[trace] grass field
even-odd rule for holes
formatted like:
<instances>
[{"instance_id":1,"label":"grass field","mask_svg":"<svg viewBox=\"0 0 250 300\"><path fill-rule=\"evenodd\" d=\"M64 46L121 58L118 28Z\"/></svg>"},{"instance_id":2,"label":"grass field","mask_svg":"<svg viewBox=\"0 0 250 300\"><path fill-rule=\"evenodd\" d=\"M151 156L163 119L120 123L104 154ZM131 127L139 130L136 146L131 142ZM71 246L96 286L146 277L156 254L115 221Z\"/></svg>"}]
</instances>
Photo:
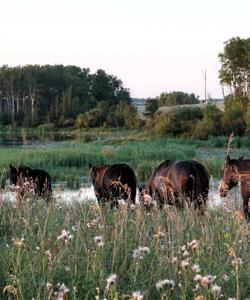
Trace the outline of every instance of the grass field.
<instances>
[{"instance_id":1,"label":"grass field","mask_svg":"<svg viewBox=\"0 0 250 300\"><path fill-rule=\"evenodd\" d=\"M125 206L114 212L105 206L99 208L95 203L78 201L66 203L60 202L47 204L43 199L18 202L3 200L0 193L0 299L52 299L56 300L71 299L193 299L197 300L216 299L249 299L250 295L250 227L243 218L241 204L234 206L240 199L229 199L225 205L215 209L209 208L203 216L191 210L177 210L173 207L167 207L162 211L155 209L147 212L139 207L129 210ZM88 163L98 164L103 163L126 162L134 168L139 181L145 181L160 162L166 159L196 159L205 165L211 175L218 178L225 153L226 137L220 137L204 141L167 138L150 138L146 133L116 132L92 132L80 134L74 140L55 143L49 141L42 144L0 148L0 171L2 184L7 176L9 164L26 164L35 168L42 168L50 172L54 182L67 181L69 187L78 188L81 184L80 177L88 174ZM242 154L249 155L249 139L235 139L232 151L233 157Z\"/></svg>"},{"instance_id":2,"label":"grass field","mask_svg":"<svg viewBox=\"0 0 250 300\"><path fill-rule=\"evenodd\" d=\"M179 211L169 206L164 211L154 210L147 212L138 207L128 212L125 206L114 213L107 207L98 208L95 203L52 204L48 205L42 200L32 203L21 203L0 202L1 223L0 228L0 299L143 299L163 299L248 299L250 294L250 253L249 249L250 227L246 224L241 212L235 211L230 207L207 211L203 217L192 211Z\"/></svg>"},{"instance_id":3,"label":"grass field","mask_svg":"<svg viewBox=\"0 0 250 300\"><path fill-rule=\"evenodd\" d=\"M83 181L82 176L88 176L88 165L90 161L93 164L124 162L129 164L135 171L139 181L146 181L152 172L159 163L166 159L176 160L189 159L195 159L201 162L208 170L209 174L214 177L218 177L220 173L220 169L225 155L226 137L220 137L211 139L207 141L189 140L170 138L151 137L145 132L138 133L126 131L105 131L101 132L93 131L89 133L81 132L74 135L74 140L61 142L51 142L45 138L43 143L12 147L0 146L0 178L3 183L8 175L9 168L9 164L26 164L34 168L41 168L46 170L51 174L54 184L64 180L69 188L79 188ZM242 154L249 155L248 147L250 142L248 138L235 139L234 155L238 155Z\"/></svg>"}]
</instances>

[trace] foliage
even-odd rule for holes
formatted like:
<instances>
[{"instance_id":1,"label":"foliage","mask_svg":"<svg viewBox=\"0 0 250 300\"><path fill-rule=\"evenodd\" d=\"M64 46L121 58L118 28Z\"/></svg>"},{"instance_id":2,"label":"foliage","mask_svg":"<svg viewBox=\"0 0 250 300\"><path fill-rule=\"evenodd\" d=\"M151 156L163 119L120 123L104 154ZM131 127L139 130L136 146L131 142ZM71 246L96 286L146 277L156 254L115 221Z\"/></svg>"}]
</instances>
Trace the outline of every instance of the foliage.
<instances>
[{"instance_id":1,"label":"foliage","mask_svg":"<svg viewBox=\"0 0 250 300\"><path fill-rule=\"evenodd\" d=\"M165 114L159 115L155 118L155 130L156 134L161 135L184 136L191 136L193 129L195 125L202 117L202 112L201 108L197 107L193 108L185 107L183 108L174 109Z\"/></svg>"},{"instance_id":2,"label":"foliage","mask_svg":"<svg viewBox=\"0 0 250 300\"><path fill-rule=\"evenodd\" d=\"M150 114L151 115L152 115L157 111L159 104L158 105L159 100L151 98L147 98L145 101L145 112Z\"/></svg>"},{"instance_id":3,"label":"foliage","mask_svg":"<svg viewBox=\"0 0 250 300\"><path fill-rule=\"evenodd\" d=\"M246 112L246 109L248 100L246 97L245 105L242 104L245 102L242 102L243 98L241 97L237 97L230 95L225 98L225 108L223 121L223 125L222 125L227 135L233 132L237 135L243 136L242 135L244 134L246 126L244 119L244 116Z\"/></svg>"},{"instance_id":4,"label":"foliage","mask_svg":"<svg viewBox=\"0 0 250 300\"><path fill-rule=\"evenodd\" d=\"M248 96L250 99L250 38L246 39L242 39L238 37L234 37L227 41L225 45L223 53L219 53L219 57L221 64L221 68L219 72L219 76L220 80L223 85L229 86L231 93L238 97L241 96Z\"/></svg>"},{"instance_id":5,"label":"foliage","mask_svg":"<svg viewBox=\"0 0 250 300\"><path fill-rule=\"evenodd\" d=\"M197 104L199 103L199 99L192 93L190 94L179 91L174 91L176 92L165 93L161 93L158 99L159 106L171 106L175 105L192 104Z\"/></svg>"},{"instance_id":6,"label":"foliage","mask_svg":"<svg viewBox=\"0 0 250 300\"><path fill-rule=\"evenodd\" d=\"M223 131L222 124L222 120L223 114L216 106L212 104L207 104L209 105L206 105L204 110L202 120L199 121L196 125L194 131L193 136L200 139L206 139L210 136L217 136L222 135Z\"/></svg>"},{"instance_id":7,"label":"foliage","mask_svg":"<svg viewBox=\"0 0 250 300\"><path fill-rule=\"evenodd\" d=\"M124 88L121 80L114 76L106 74L104 70L97 70L95 74L90 74L90 70L74 66L52 65L28 65L15 67L3 66L0 69L0 122L3 124L22 125L28 127L46 123L53 123L57 126L63 126L72 125L73 121L77 115L84 114L90 111L87 119L86 124L90 123L90 127L95 126L94 116L98 118L96 127L103 123L103 117L102 112L98 115L98 111L104 110L105 115L108 109L113 111L120 102L130 105L130 98L128 89ZM81 123L78 119L77 123Z\"/></svg>"}]
</instances>

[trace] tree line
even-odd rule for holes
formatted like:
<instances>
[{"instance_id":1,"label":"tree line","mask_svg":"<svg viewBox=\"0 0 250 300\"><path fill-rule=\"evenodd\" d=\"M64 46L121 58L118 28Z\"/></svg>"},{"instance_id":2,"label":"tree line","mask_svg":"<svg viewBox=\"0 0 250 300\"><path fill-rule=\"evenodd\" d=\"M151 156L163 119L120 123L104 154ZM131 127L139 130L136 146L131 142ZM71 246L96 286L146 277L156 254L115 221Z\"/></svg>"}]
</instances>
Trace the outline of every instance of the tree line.
<instances>
[{"instance_id":1,"label":"tree line","mask_svg":"<svg viewBox=\"0 0 250 300\"><path fill-rule=\"evenodd\" d=\"M0 68L0 123L5 124L11 124L14 126L36 126L40 124L53 124L57 126L75 125L75 120L88 113L96 119L96 123L92 126L102 126L105 122L116 123L111 117L107 120L108 116L113 113L113 117L119 117L118 123L124 121L120 115L129 111L132 116L136 113L132 108L129 90L123 86L122 81L115 76L107 74L104 70L99 69L93 75L88 68L82 68L75 66L51 65L31 65L11 67L5 65ZM84 124L88 126L92 124Z\"/></svg>"},{"instance_id":2,"label":"tree line","mask_svg":"<svg viewBox=\"0 0 250 300\"><path fill-rule=\"evenodd\" d=\"M250 134L250 38L244 39L237 37L229 40L225 43L223 52L218 55L221 65L219 72L219 77L223 92L224 100L224 110L219 109L215 104L209 103L203 107L195 106L186 107L181 104L194 104L199 103L199 99L192 94L188 94L180 92L164 93L154 99L148 98L146 101L146 109L147 115L146 126L159 135L165 135L191 137L206 139L210 136L227 135L234 131L236 135ZM170 109L165 113L159 113L158 108L163 105L166 106L176 106Z\"/></svg>"}]
</instances>

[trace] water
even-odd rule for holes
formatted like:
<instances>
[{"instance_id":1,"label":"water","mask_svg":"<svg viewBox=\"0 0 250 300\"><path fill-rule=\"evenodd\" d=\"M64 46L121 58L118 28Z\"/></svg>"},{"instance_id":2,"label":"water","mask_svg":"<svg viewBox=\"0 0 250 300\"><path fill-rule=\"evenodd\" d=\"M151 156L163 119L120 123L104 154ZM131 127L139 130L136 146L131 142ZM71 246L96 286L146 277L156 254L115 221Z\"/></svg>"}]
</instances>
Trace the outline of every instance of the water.
<instances>
[{"instance_id":1,"label":"water","mask_svg":"<svg viewBox=\"0 0 250 300\"><path fill-rule=\"evenodd\" d=\"M91 186L86 186L81 188L77 190L72 190L66 189L62 190L58 187L53 189L53 195L57 203L68 203L68 204L76 202L81 202L96 201L96 197L95 197L93 185L89 185ZM208 208L213 209L225 206L226 200L228 198L221 198L218 192L218 186L219 182L218 180L210 186L210 191L209 195ZM7 186L1 196L1 199L5 201L15 201L17 198L15 192L11 191L11 186ZM228 197L233 199L232 194L237 193L237 189L230 193ZM136 202L138 203L138 192L137 190Z\"/></svg>"}]
</instances>

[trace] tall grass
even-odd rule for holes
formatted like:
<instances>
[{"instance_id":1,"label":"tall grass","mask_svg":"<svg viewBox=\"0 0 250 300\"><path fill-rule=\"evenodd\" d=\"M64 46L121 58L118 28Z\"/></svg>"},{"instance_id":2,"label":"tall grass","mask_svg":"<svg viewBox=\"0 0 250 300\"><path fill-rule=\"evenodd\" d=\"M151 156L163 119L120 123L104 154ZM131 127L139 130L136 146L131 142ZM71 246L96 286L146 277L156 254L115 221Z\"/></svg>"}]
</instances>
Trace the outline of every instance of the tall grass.
<instances>
[{"instance_id":1,"label":"tall grass","mask_svg":"<svg viewBox=\"0 0 250 300\"><path fill-rule=\"evenodd\" d=\"M249 246L250 230L240 212L230 211L223 209L207 211L203 217L191 211L179 211L169 206L162 211L154 210L147 212L138 207L132 211L127 211L126 206L113 213L107 206L99 208L93 203L51 204L47 205L42 200L31 203L22 203L0 202L0 299L58 299L59 295L72 299L124 299L141 299L132 297L133 292L140 291L146 299L224 299L232 298L244 299L250 296L250 255ZM107 284L107 278L112 274L116 274L117 280L112 285ZM193 280L198 273L203 279ZM62 230L68 231L62 237ZM166 279L171 282L159 282Z\"/></svg>"},{"instance_id":2,"label":"tall grass","mask_svg":"<svg viewBox=\"0 0 250 300\"><path fill-rule=\"evenodd\" d=\"M88 164L117 163L123 162L129 164L135 171L139 181L146 181L157 165L164 160L168 159L173 160L196 159L202 163L213 177L219 177L221 167L225 153L226 137L219 137L204 141L169 138L162 138L150 137L143 133L138 133L125 131L121 133L110 131L106 131L102 133L94 132L86 133L79 132L76 140L53 143L55 142L49 142L42 145L36 145L17 147L0 147L0 174L3 183L8 174L9 164L26 164L34 168L42 168L48 171L52 176L53 182L66 181L69 187L77 188L82 184L83 176L88 176ZM233 155L243 154L250 155L248 148L242 147L247 144L246 139L234 139Z\"/></svg>"}]
</instances>

